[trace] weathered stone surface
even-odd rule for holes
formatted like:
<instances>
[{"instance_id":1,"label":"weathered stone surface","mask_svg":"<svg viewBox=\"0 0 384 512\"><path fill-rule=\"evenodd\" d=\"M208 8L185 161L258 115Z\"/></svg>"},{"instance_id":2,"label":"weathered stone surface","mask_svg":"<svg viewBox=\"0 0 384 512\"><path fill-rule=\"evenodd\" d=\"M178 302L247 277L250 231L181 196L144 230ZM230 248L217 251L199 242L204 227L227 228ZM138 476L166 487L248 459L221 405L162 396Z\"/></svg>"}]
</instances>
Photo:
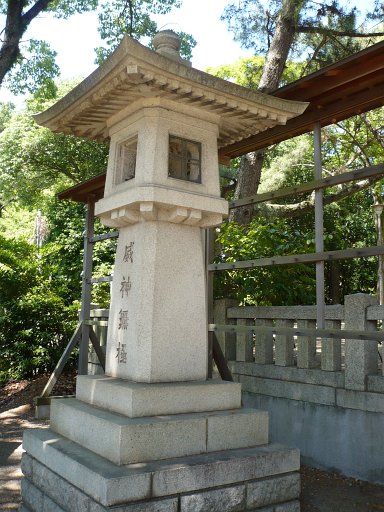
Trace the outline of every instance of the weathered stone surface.
<instances>
[{"instance_id":1,"label":"weathered stone surface","mask_svg":"<svg viewBox=\"0 0 384 512\"><path fill-rule=\"evenodd\" d=\"M27 478L23 478L21 482L21 491L23 498L24 503L33 511L43 511L43 495L42 491L34 486Z\"/></svg>"},{"instance_id":2,"label":"weathered stone surface","mask_svg":"<svg viewBox=\"0 0 384 512\"><path fill-rule=\"evenodd\" d=\"M253 354L253 336L252 332L238 332L236 335L236 353L235 360L240 361L253 362L254 357ZM237 326L254 325L254 321L247 319L237 319Z\"/></svg>"},{"instance_id":3,"label":"weathered stone surface","mask_svg":"<svg viewBox=\"0 0 384 512\"><path fill-rule=\"evenodd\" d=\"M294 342L293 335L275 335L275 365L280 366L293 366L294 362L294 356L293 352L294 346ZM282 327L293 328L293 319L277 319L275 323L276 327Z\"/></svg>"},{"instance_id":4,"label":"weathered stone surface","mask_svg":"<svg viewBox=\"0 0 384 512\"><path fill-rule=\"evenodd\" d=\"M27 512L66 512L67 508L65 510L52 500L43 491L28 480L24 478L21 483L21 490L24 502L20 508L20 512L24 511ZM26 504L28 504L28 509L26 505Z\"/></svg>"},{"instance_id":5,"label":"weathered stone surface","mask_svg":"<svg viewBox=\"0 0 384 512\"><path fill-rule=\"evenodd\" d=\"M322 338L321 353L321 369L330 372L341 371L341 339L326 338ZM325 329L341 329L341 322L337 320L325 320Z\"/></svg>"},{"instance_id":6,"label":"weathered stone surface","mask_svg":"<svg viewBox=\"0 0 384 512\"><path fill-rule=\"evenodd\" d=\"M368 384L367 382L368 390L369 392L380 393L384 393L384 376L380 375L371 375L367 377Z\"/></svg>"},{"instance_id":7,"label":"weathered stone surface","mask_svg":"<svg viewBox=\"0 0 384 512\"><path fill-rule=\"evenodd\" d=\"M23 503L20 505L19 512L34 512Z\"/></svg>"},{"instance_id":8,"label":"weathered stone surface","mask_svg":"<svg viewBox=\"0 0 384 512\"><path fill-rule=\"evenodd\" d=\"M337 405L344 408L354 409L358 409L364 411L369 411L373 412L384 413L384 394L378 393L374 393L357 391L345 389L338 389L336 393Z\"/></svg>"},{"instance_id":9,"label":"weathered stone surface","mask_svg":"<svg viewBox=\"0 0 384 512\"><path fill-rule=\"evenodd\" d=\"M175 465L163 466L162 470L153 474L153 494L158 495L166 495L181 492L188 492L200 489L229 485L235 482L243 482L247 480L262 478L298 470L300 466L299 450L286 448L279 445L271 444L267 446L224 452L217 452L206 455L208 456L191 457Z\"/></svg>"},{"instance_id":10,"label":"weathered stone surface","mask_svg":"<svg viewBox=\"0 0 384 512\"><path fill-rule=\"evenodd\" d=\"M377 373L378 368L377 359L377 342L373 340L346 339L345 348L345 388L348 389L364 391L366 388L367 375ZM359 293L352 295L345 296L345 329L349 330L372 331L376 330L376 322L367 320L366 315L367 307L377 303L377 298L366 294Z\"/></svg>"},{"instance_id":11,"label":"weathered stone surface","mask_svg":"<svg viewBox=\"0 0 384 512\"><path fill-rule=\"evenodd\" d=\"M336 389L325 386L319 386L294 382L283 381L271 379L265 379L244 375L239 375L239 381L242 385L244 391L271 396L316 403L328 405L335 405L336 401Z\"/></svg>"},{"instance_id":12,"label":"weathered stone surface","mask_svg":"<svg viewBox=\"0 0 384 512\"><path fill-rule=\"evenodd\" d=\"M52 481L54 477L58 487L62 487L62 491L52 490L59 505L38 487L41 483L40 476L34 478L34 484L24 478L23 485L23 493L28 505L25 505L25 512L77 512L84 509L79 507L87 500L87 512L147 512L241 512L245 510L256 510L260 512L273 512L277 510L281 512L298 512L297 501L291 501L277 504L272 506L252 508L254 504L246 503L246 493L245 484L235 485L217 489L202 490L192 493L158 499L153 499L132 503L121 503L112 507L103 505L91 499L73 485L67 482L59 476L53 473L35 460L33 467ZM284 477L277 477L275 486L276 490ZM276 502L276 496L272 495L270 505ZM72 496L79 496L84 499L73 500ZM278 497L282 497L282 492L277 490ZM258 482L249 482L248 489L252 485ZM270 479L267 480L270 486ZM261 485L265 481L261 480Z\"/></svg>"},{"instance_id":13,"label":"weathered stone surface","mask_svg":"<svg viewBox=\"0 0 384 512\"><path fill-rule=\"evenodd\" d=\"M294 319L298 320L305 319L316 319L316 306L245 306L247 307L241 306L237 307L233 307L228 310L228 318L241 318L264 319ZM331 320L335 319L340 320L344 320L344 305L327 305L325 311L325 318Z\"/></svg>"},{"instance_id":14,"label":"weathered stone surface","mask_svg":"<svg viewBox=\"0 0 384 512\"><path fill-rule=\"evenodd\" d=\"M157 463L135 464L119 467L101 457L57 434L48 429L38 429L25 432L24 447L29 455L25 455L26 458L33 457L82 491L89 497L104 506L109 506L141 500L145 500L218 487L233 485L261 478L270 478L299 470L300 464L299 451L272 444L253 448L216 452L210 454L165 460Z\"/></svg>"},{"instance_id":15,"label":"weathered stone surface","mask_svg":"<svg viewBox=\"0 0 384 512\"><path fill-rule=\"evenodd\" d=\"M227 314L227 309L237 305L239 301L232 299L222 298L214 301L214 323L219 324L235 324L235 321L228 319ZM227 361L232 360L236 360L236 333L222 331L216 333L216 335L224 355Z\"/></svg>"},{"instance_id":16,"label":"weathered stone surface","mask_svg":"<svg viewBox=\"0 0 384 512\"><path fill-rule=\"evenodd\" d=\"M316 336L297 336L297 368L312 368L316 367L317 363L316 358ZM297 328L300 329L305 328L312 329L316 328L316 320L297 320Z\"/></svg>"},{"instance_id":17,"label":"weathered stone surface","mask_svg":"<svg viewBox=\"0 0 384 512\"><path fill-rule=\"evenodd\" d=\"M300 512L300 502L298 501L293 501L288 503L276 505L274 509L274 512Z\"/></svg>"},{"instance_id":18,"label":"weathered stone surface","mask_svg":"<svg viewBox=\"0 0 384 512\"><path fill-rule=\"evenodd\" d=\"M174 497L169 499L154 500L132 504L110 507L104 507L92 501L90 504L89 512L109 512L107 511L116 512L178 512L178 497Z\"/></svg>"},{"instance_id":19,"label":"weathered stone surface","mask_svg":"<svg viewBox=\"0 0 384 512\"><path fill-rule=\"evenodd\" d=\"M47 496L56 503L68 510L79 512L88 512L90 500L91 499L76 487L73 486L47 467L37 462L33 464L32 482L37 487ZM23 493L23 496L28 495L28 493Z\"/></svg>"},{"instance_id":20,"label":"weathered stone surface","mask_svg":"<svg viewBox=\"0 0 384 512\"><path fill-rule=\"evenodd\" d=\"M144 466L140 465L124 466L120 467L59 435L48 429L36 429L32 431L26 431L24 435L24 447L30 455L48 467L97 501L105 505L111 505L121 502L126 502L149 498L151 494L151 472ZM25 453L23 458L27 460L31 458ZM29 471L26 476L33 475ZM29 469L32 462L28 461Z\"/></svg>"},{"instance_id":21,"label":"weathered stone surface","mask_svg":"<svg viewBox=\"0 0 384 512\"><path fill-rule=\"evenodd\" d=\"M199 415L183 415L136 418L129 418L93 407L74 399L60 401L56 400L51 406L51 428L55 431L98 454L119 465L142 462L202 453L206 452L206 418Z\"/></svg>"},{"instance_id":22,"label":"weathered stone surface","mask_svg":"<svg viewBox=\"0 0 384 512\"><path fill-rule=\"evenodd\" d=\"M262 364L239 362L229 362L229 366L233 374L239 374L258 377L309 384L322 385L332 387L344 388L344 372L325 372L319 369L302 369L294 367L288 367L276 366L273 364L266 365Z\"/></svg>"},{"instance_id":23,"label":"weathered stone surface","mask_svg":"<svg viewBox=\"0 0 384 512\"><path fill-rule=\"evenodd\" d=\"M300 475L297 473L293 473L289 475L279 476L269 479L247 483L247 507L250 508L254 507L255 508L277 503L293 500L299 498L300 492Z\"/></svg>"},{"instance_id":24,"label":"weathered stone surface","mask_svg":"<svg viewBox=\"0 0 384 512\"><path fill-rule=\"evenodd\" d=\"M180 497L180 512L240 512L244 510L245 504L245 485L241 485L235 487L225 488L198 493Z\"/></svg>"},{"instance_id":25,"label":"weathered stone surface","mask_svg":"<svg viewBox=\"0 0 384 512\"><path fill-rule=\"evenodd\" d=\"M241 447L247 447L268 444L268 413L264 411L260 411L253 409L241 409L239 412L233 411L219 415L212 415L207 418L207 452L234 449Z\"/></svg>"},{"instance_id":26,"label":"weathered stone surface","mask_svg":"<svg viewBox=\"0 0 384 512\"><path fill-rule=\"evenodd\" d=\"M258 333L255 337L255 362L264 365L273 364L273 344L274 342L272 332L268 333ZM265 326L272 327L273 323L272 319L256 319L255 326Z\"/></svg>"},{"instance_id":27,"label":"weathered stone surface","mask_svg":"<svg viewBox=\"0 0 384 512\"><path fill-rule=\"evenodd\" d=\"M106 354L106 374L139 382L165 382L205 380L207 376L207 348L205 278L201 232L199 227L154 220L121 227L120 232L114 269L114 283L112 291ZM132 261L124 262L125 248L134 243ZM129 281L130 288L120 288Z\"/></svg>"},{"instance_id":28,"label":"weathered stone surface","mask_svg":"<svg viewBox=\"0 0 384 512\"><path fill-rule=\"evenodd\" d=\"M56 400L51 407L51 429L119 465L158 460L175 457L180 457L219 450L241 448L268 443L268 419L264 412L253 409L237 409L229 411L219 411L200 413L134 418L130 418L94 407L75 399L67 399L62 401Z\"/></svg>"},{"instance_id":29,"label":"weathered stone surface","mask_svg":"<svg viewBox=\"0 0 384 512\"><path fill-rule=\"evenodd\" d=\"M77 386L76 397L80 400L99 407L131 417L137 417L199 412L218 410L235 409L241 407L241 385L231 382L216 380L190 382L146 384L117 379L103 375L80 375L77 379Z\"/></svg>"}]
</instances>

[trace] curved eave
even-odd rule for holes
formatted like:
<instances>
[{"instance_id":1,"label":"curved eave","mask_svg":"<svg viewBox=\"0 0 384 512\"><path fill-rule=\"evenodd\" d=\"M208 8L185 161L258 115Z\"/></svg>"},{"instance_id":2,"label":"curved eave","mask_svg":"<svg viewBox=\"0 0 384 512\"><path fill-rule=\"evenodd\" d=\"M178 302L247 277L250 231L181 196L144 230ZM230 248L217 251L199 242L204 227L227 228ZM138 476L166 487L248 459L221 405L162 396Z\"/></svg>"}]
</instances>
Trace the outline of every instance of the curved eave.
<instances>
[{"instance_id":1,"label":"curved eave","mask_svg":"<svg viewBox=\"0 0 384 512\"><path fill-rule=\"evenodd\" d=\"M48 110L34 117L38 123L55 131L103 141L108 137L107 120L117 113L141 98L148 97L160 97L216 114L220 117L220 126L219 147L226 146L278 125L284 124L290 119L303 113L309 103L277 98L239 86L190 67L185 64L167 58L145 47L126 35L120 45L110 57L87 78Z\"/></svg>"}]
</instances>

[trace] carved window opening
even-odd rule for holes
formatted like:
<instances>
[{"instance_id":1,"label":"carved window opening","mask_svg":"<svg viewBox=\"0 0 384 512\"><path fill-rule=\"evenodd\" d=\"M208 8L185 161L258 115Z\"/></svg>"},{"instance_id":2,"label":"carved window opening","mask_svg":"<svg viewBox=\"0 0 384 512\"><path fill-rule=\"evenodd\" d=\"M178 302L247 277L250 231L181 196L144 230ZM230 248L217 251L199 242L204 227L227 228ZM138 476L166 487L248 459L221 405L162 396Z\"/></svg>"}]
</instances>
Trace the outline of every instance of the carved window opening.
<instances>
[{"instance_id":1,"label":"carved window opening","mask_svg":"<svg viewBox=\"0 0 384 512\"><path fill-rule=\"evenodd\" d=\"M130 180L135 177L136 162L137 150L137 137L135 137L119 144L117 150L117 155L116 184L122 183Z\"/></svg>"},{"instance_id":2,"label":"carved window opening","mask_svg":"<svg viewBox=\"0 0 384 512\"><path fill-rule=\"evenodd\" d=\"M169 138L169 151L168 172L168 176L174 178L197 183L201 183L201 143L193 141L170 135Z\"/></svg>"}]
</instances>

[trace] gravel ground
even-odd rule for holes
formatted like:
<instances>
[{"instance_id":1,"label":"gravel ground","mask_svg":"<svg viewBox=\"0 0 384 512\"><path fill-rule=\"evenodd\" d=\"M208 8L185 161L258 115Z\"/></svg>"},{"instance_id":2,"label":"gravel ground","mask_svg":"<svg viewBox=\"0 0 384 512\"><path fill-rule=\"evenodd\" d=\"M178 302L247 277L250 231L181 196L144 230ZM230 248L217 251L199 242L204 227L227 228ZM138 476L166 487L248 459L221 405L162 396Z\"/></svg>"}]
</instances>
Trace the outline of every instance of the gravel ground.
<instances>
[{"instance_id":1,"label":"gravel ground","mask_svg":"<svg viewBox=\"0 0 384 512\"><path fill-rule=\"evenodd\" d=\"M0 511L17 511L20 500L20 481L21 477L20 462L22 452L21 443L24 429L47 426L48 422L37 420L33 417L33 397L39 396L48 378L43 376L31 381L12 382L0 388ZM302 466L301 473L302 483L301 512L384 512L384 487L345 477L332 473ZM74 374L61 378L53 393L54 395L74 394Z\"/></svg>"}]
</instances>

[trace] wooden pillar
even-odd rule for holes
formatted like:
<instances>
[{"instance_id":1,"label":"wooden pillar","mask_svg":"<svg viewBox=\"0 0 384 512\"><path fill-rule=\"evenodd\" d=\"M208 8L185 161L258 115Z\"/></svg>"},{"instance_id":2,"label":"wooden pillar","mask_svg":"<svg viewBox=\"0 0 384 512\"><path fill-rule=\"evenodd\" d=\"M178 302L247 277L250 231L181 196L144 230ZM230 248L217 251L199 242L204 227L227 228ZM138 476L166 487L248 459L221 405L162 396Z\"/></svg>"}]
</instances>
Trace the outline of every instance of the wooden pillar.
<instances>
[{"instance_id":1,"label":"wooden pillar","mask_svg":"<svg viewBox=\"0 0 384 512\"><path fill-rule=\"evenodd\" d=\"M213 262L214 256L215 228L207 228L205 231L205 266L206 266L207 306L208 324L214 323L214 307L213 284L213 272L208 271L208 265ZM207 372L208 378L212 378L213 370L213 352L214 332L208 332L208 370Z\"/></svg>"},{"instance_id":2,"label":"wooden pillar","mask_svg":"<svg viewBox=\"0 0 384 512\"><path fill-rule=\"evenodd\" d=\"M324 280L324 262L322 261L316 263L316 282L317 328L320 329L324 329L325 321L325 303ZM323 190L315 190L315 244L316 252L324 252L323 222ZM316 181L322 178L322 167L321 144L321 127L320 123L316 123L314 127L314 177Z\"/></svg>"},{"instance_id":3,"label":"wooden pillar","mask_svg":"<svg viewBox=\"0 0 384 512\"><path fill-rule=\"evenodd\" d=\"M85 221L84 240L84 253L83 260L82 283L81 308L80 313L80 322L82 323L81 332L81 337L78 364L78 375L86 375L88 372L88 360L89 330L89 326L84 324L84 320L88 320L90 317L91 299L91 283L93 263L93 242L90 241L94 234L94 215L95 199L91 195L88 199Z\"/></svg>"}]
</instances>

